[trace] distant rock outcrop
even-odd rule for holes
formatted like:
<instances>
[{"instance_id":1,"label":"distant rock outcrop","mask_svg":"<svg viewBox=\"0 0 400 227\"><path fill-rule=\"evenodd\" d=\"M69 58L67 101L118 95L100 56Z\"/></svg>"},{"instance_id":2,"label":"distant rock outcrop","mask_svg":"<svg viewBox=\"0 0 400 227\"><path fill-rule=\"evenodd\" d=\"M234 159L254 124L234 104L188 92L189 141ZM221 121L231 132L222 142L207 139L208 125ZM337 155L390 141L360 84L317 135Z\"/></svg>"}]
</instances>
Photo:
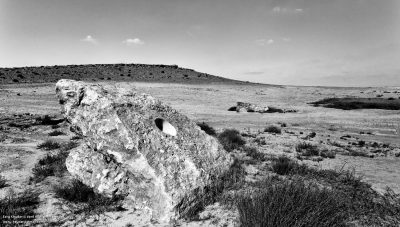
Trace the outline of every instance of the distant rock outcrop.
<instances>
[{"instance_id":1,"label":"distant rock outcrop","mask_svg":"<svg viewBox=\"0 0 400 227\"><path fill-rule=\"evenodd\" d=\"M237 105L229 108L228 111L245 112L249 112L268 113L276 113L274 112L282 113L293 112L297 112L296 110L290 109L281 109L273 107L263 106L261 106L249 103L243 102L237 102Z\"/></svg>"},{"instance_id":2,"label":"distant rock outcrop","mask_svg":"<svg viewBox=\"0 0 400 227\"><path fill-rule=\"evenodd\" d=\"M159 222L164 222L176 217L175 207L182 199L186 195L195 189L207 185L212 178L227 170L232 162L231 158L214 137L209 136L187 117L152 97L148 95L117 89L107 89L99 85L93 85L71 80L60 80L56 85L56 91L64 114L72 129L85 138L86 143L72 151L66 161L68 171L79 179L99 192L109 196L118 195L126 195L124 202L134 209L146 209L151 211L153 219Z\"/></svg>"}]
</instances>

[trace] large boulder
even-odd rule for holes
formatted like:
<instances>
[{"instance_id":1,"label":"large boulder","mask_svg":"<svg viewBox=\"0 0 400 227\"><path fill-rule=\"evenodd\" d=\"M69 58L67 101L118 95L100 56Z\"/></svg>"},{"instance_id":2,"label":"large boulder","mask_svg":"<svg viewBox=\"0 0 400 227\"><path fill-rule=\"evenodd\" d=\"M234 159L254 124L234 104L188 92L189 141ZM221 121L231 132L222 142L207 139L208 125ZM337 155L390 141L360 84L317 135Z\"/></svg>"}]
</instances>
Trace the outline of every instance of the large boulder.
<instances>
[{"instance_id":1,"label":"large boulder","mask_svg":"<svg viewBox=\"0 0 400 227\"><path fill-rule=\"evenodd\" d=\"M56 91L65 117L71 125L71 129L85 138L85 143L71 152L66 162L67 169L74 176L80 179L83 183L92 187L98 192L108 196L125 195L125 202L135 209L146 209L152 211L152 218L160 222L169 221L177 216L175 206L189 193L210 183L210 180L227 170L232 163L232 159L214 137L207 135L191 120L167 105L146 94L140 94L114 87L110 88L71 80L60 80L56 85Z\"/></svg>"}]
</instances>

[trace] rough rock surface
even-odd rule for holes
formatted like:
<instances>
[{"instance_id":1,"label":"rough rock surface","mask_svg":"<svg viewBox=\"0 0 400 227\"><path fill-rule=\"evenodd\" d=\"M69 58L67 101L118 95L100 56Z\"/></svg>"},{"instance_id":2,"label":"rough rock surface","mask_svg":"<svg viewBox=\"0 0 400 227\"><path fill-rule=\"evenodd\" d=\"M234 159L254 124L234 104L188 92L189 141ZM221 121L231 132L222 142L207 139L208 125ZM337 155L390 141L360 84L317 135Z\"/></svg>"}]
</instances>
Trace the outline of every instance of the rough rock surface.
<instances>
[{"instance_id":1,"label":"rough rock surface","mask_svg":"<svg viewBox=\"0 0 400 227\"><path fill-rule=\"evenodd\" d=\"M125 201L133 208L151 210L153 219L159 222L167 222L177 217L175 206L181 201L184 196L197 188L202 187L209 183L210 179L228 169L232 160L215 138L206 134L190 119L168 106L148 95L120 89L107 89L99 85L94 85L71 80L60 80L56 85L56 90L64 115L74 131L85 138L85 143L71 152L66 162L68 171L79 179L99 192L109 196L121 194L126 196Z\"/></svg>"}]
</instances>

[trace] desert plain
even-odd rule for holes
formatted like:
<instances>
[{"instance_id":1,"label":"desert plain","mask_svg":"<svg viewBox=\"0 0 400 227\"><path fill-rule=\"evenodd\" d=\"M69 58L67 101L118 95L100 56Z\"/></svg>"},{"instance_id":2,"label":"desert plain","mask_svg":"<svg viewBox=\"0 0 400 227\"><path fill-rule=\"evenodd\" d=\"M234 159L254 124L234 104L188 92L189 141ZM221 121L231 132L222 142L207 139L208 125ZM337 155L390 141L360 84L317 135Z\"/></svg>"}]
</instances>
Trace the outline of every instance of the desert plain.
<instances>
[{"instance_id":1,"label":"desert plain","mask_svg":"<svg viewBox=\"0 0 400 227\"><path fill-rule=\"evenodd\" d=\"M187 83L179 81L172 82L142 81L127 80L121 81L111 79L88 82L109 87L113 86L148 94L164 102L196 122L204 122L215 129L219 133L227 129L237 129L245 139L248 146L256 147L259 152L273 158L285 156L319 169L346 170L352 171L377 192L383 194L389 186L395 193L400 193L400 110L372 109L357 109L347 110L315 106L309 103L328 98L339 97L348 97L394 99L400 99L400 87L315 87L271 85L247 83L224 83L224 81L196 82ZM0 196L5 197L10 193L22 192L29 186L40 190L40 204L36 210L37 216L41 218L43 225L46 221L66 225L112 225L125 225L130 215L110 213L107 221L101 222L97 220L74 222L66 210L70 209L54 196L51 189L62 178L50 177L41 182L32 182L32 170L40 159L46 156L50 152L37 146L48 140L66 143L76 135L70 131L67 122L62 122L56 127L52 125L40 124L29 127L18 127L22 122L32 122L39 117L49 116L53 119L62 119L59 102L55 95L55 82L47 82L37 83L28 81L23 83L4 83L0 85L0 173L7 185L0 189ZM213 207L208 209L210 217L201 220L179 223L184 226L211 225L219 226L235 225L232 216ZM262 113L227 111L230 107L235 106L237 102L245 102L263 106L296 110L295 112L276 113ZM334 153L333 157L300 157L296 146L302 143L308 143ZM261 162L247 162L245 169L249 181L262 178L268 174L268 161ZM269 132L266 128L272 126L279 128L280 132ZM61 131L60 135L48 135L55 130ZM142 215L135 220L147 219ZM139 221L134 226L145 225Z\"/></svg>"}]
</instances>

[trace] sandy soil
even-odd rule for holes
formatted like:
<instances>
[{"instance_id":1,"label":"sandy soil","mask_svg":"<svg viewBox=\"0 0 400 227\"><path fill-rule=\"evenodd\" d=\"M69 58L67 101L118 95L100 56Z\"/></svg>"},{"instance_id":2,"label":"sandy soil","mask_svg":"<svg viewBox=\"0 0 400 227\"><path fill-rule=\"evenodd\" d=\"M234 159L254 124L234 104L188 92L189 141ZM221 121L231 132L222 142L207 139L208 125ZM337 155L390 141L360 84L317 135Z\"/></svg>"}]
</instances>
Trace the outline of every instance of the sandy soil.
<instances>
[{"instance_id":1,"label":"sandy soil","mask_svg":"<svg viewBox=\"0 0 400 227\"><path fill-rule=\"evenodd\" d=\"M286 123L287 127L283 128L283 135L275 135L267 133L260 133L257 137L264 137L267 144L259 146L262 152L278 155L283 154L294 155L296 143L305 140L305 136L312 132L316 133L316 138L306 138L311 142L332 148L330 142L334 141L346 145L363 140L368 144L377 143L387 145L387 155L380 153L376 154L374 158L337 155L335 159L325 159L319 162L305 161L311 165L336 169L343 167L352 168L378 191L382 192L388 186L400 194L400 157L395 157L394 153L400 149L400 110L343 110L311 106L307 103L330 97L343 97L347 96L368 97L375 97L380 94L387 98L391 97L398 98L400 88L332 88L310 87L276 87L257 85L224 85L220 84L208 85L198 85L155 83L113 82L100 82L106 86L112 85L147 93L165 102L196 121L203 121L219 130L227 128L234 128L244 132L255 132L260 131L268 125ZM37 144L49 138L47 134L52 130L50 126L39 126L30 132L15 131L6 133L6 138L0 141L0 170L13 187L22 189L27 182L32 168L36 162L45 152L36 148ZM18 84L0 85L0 116L12 116L16 114L60 114L60 108L56 97L53 83L45 84ZM296 113L241 113L226 111L229 107L233 106L239 101L248 102L256 104L298 110ZM68 135L56 138L60 140L66 140L74 134L68 133ZM353 145L354 149L364 149ZM347 134L351 138L342 138Z\"/></svg>"}]
</instances>

